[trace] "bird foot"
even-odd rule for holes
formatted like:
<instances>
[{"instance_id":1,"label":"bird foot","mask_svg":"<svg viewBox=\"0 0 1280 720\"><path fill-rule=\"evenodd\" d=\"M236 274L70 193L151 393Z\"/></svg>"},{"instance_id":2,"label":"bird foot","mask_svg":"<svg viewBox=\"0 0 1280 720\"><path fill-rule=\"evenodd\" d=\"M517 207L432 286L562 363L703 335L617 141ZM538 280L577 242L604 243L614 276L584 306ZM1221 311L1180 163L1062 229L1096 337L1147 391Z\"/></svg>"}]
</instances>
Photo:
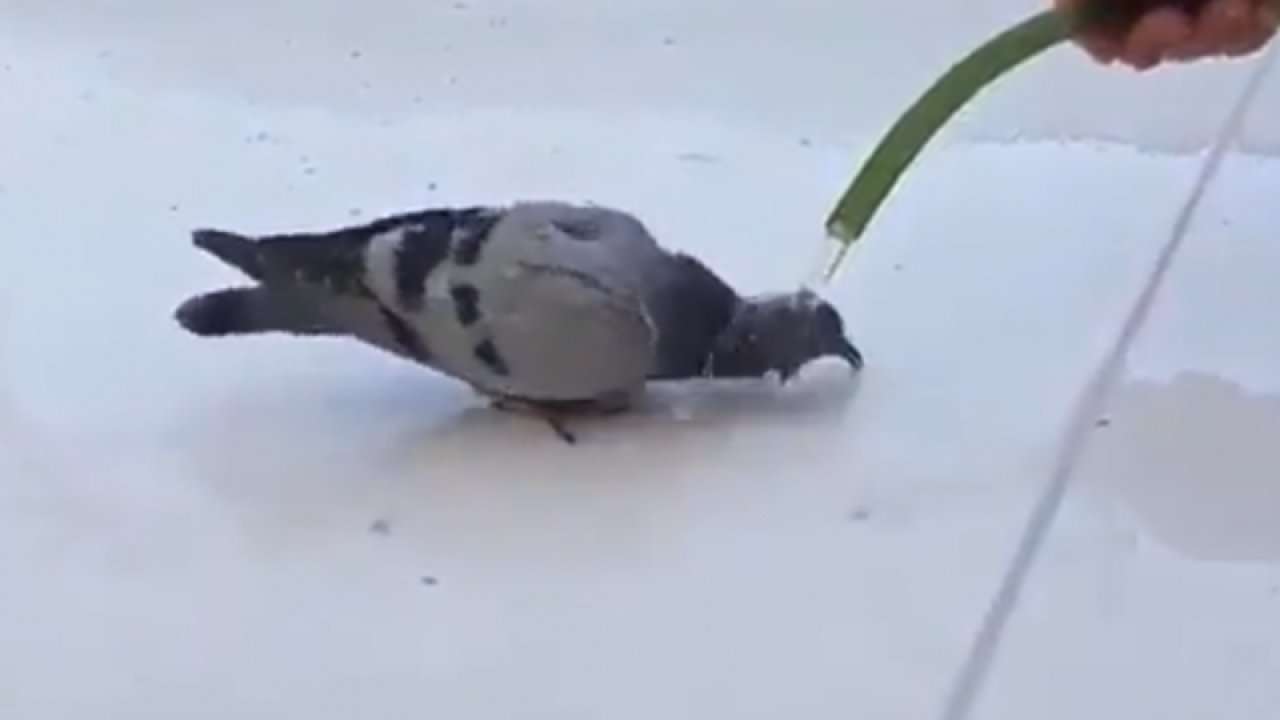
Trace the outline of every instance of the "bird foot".
<instances>
[{"instance_id":1,"label":"bird foot","mask_svg":"<svg viewBox=\"0 0 1280 720\"><path fill-rule=\"evenodd\" d=\"M570 445L576 445L577 437L568 429L565 414L533 402L517 400L510 398L495 398L490 401L493 408L500 411L524 415L541 420L546 423L556 434L563 441Z\"/></svg>"},{"instance_id":2,"label":"bird foot","mask_svg":"<svg viewBox=\"0 0 1280 720\"><path fill-rule=\"evenodd\" d=\"M543 416L543 418L557 435L561 439L569 445L577 445L577 438L575 434L567 428L564 419L553 415L548 414Z\"/></svg>"},{"instance_id":3,"label":"bird foot","mask_svg":"<svg viewBox=\"0 0 1280 720\"><path fill-rule=\"evenodd\" d=\"M571 416L606 416L625 412L630 405L629 396L620 395L581 401L536 401L505 397L491 397L491 405L497 410L525 415L545 421L560 439L571 445L577 444L577 437L567 426Z\"/></svg>"}]
</instances>

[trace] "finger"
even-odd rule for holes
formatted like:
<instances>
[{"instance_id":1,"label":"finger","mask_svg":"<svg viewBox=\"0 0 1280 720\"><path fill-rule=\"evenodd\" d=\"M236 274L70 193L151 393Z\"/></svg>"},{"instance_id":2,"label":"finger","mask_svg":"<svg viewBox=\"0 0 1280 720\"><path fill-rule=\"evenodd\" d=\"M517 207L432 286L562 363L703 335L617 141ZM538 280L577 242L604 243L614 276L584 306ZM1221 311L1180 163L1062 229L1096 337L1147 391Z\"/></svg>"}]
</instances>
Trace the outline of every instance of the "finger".
<instances>
[{"instance_id":1,"label":"finger","mask_svg":"<svg viewBox=\"0 0 1280 720\"><path fill-rule=\"evenodd\" d=\"M1240 45L1241 38L1247 38L1252 32L1256 16L1253 5L1245 0L1214 0L1203 11L1196 25L1194 45L1200 56L1219 55L1226 53L1229 48Z\"/></svg>"},{"instance_id":2,"label":"finger","mask_svg":"<svg viewBox=\"0 0 1280 720\"><path fill-rule=\"evenodd\" d=\"M1218 53L1218 42L1214 26L1205 22L1202 20L1194 25L1190 37L1184 42L1169 51L1166 55L1168 59L1180 61L1190 61Z\"/></svg>"},{"instance_id":3,"label":"finger","mask_svg":"<svg viewBox=\"0 0 1280 720\"><path fill-rule=\"evenodd\" d=\"M1076 38L1076 43L1084 49L1086 53L1096 61L1105 64L1113 62L1120 56L1123 50L1123 42L1117 39L1101 33L1087 33Z\"/></svg>"},{"instance_id":4,"label":"finger","mask_svg":"<svg viewBox=\"0 0 1280 720\"><path fill-rule=\"evenodd\" d=\"M1123 61L1137 69L1142 70L1154 67L1169 54L1192 38L1193 28L1191 21L1186 15L1176 9L1162 8L1150 12L1138 21L1125 41L1121 57Z\"/></svg>"},{"instance_id":5,"label":"finger","mask_svg":"<svg viewBox=\"0 0 1280 720\"><path fill-rule=\"evenodd\" d=\"M1276 14L1269 3L1264 2L1249 10L1251 18L1248 28L1232 39L1223 49L1223 53L1230 57L1240 57L1254 53L1261 49L1274 35L1276 31L1277 19Z\"/></svg>"},{"instance_id":6,"label":"finger","mask_svg":"<svg viewBox=\"0 0 1280 720\"><path fill-rule=\"evenodd\" d=\"M1078 33L1072 40L1084 50L1093 60L1106 64L1113 62L1120 54L1123 44L1111 34L1091 31ZM1085 0L1053 0L1053 7L1060 12L1067 12L1074 11L1084 4Z\"/></svg>"},{"instance_id":7,"label":"finger","mask_svg":"<svg viewBox=\"0 0 1280 720\"><path fill-rule=\"evenodd\" d=\"M1263 28L1255 28L1246 35L1236 39L1221 51L1222 56L1233 58L1238 58L1247 56L1255 53L1265 46L1272 36L1271 32Z\"/></svg>"}]
</instances>

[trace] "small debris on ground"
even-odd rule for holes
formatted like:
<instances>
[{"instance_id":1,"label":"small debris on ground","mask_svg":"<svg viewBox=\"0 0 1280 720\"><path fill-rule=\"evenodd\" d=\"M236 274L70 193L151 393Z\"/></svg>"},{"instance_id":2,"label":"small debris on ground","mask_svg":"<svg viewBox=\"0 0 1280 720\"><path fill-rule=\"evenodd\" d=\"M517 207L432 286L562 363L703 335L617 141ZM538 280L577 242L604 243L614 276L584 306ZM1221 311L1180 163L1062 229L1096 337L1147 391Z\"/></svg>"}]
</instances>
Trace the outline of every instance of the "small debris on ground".
<instances>
[{"instance_id":1,"label":"small debris on ground","mask_svg":"<svg viewBox=\"0 0 1280 720\"><path fill-rule=\"evenodd\" d=\"M439 584L439 580L432 576L424 576L420 579L422 584L429 587L433 587Z\"/></svg>"},{"instance_id":2,"label":"small debris on ground","mask_svg":"<svg viewBox=\"0 0 1280 720\"><path fill-rule=\"evenodd\" d=\"M1111 418L1104 417L1096 420L1094 424L1094 428L1106 428L1111 426Z\"/></svg>"},{"instance_id":3,"label":"small debris on ground","mask_svg":"<svg viewBox=\"0 0 1280 720\"><path fill-rule=\"evenodd\" d=\"M391 532L390 522L385 519L380 519L372 523L368 530L370 533L385 536L389 536Z\"/></svg>"},{"instance_id":4,"label":"small debris on ground","mask_svg":"<svg viewBox=\"0 0 1280 720\"><path fill-rule=\"evenodd\" d=\"M854 522L865 522L871 518L872 512L870 508L863 506L861 506L854 509L850 514L850 519Z\"/></svg>"},{"instance_id":5,"label":"small debris on ground","mask_svg":"<svg viewBox=\"0 0 1280 720\"><path fill-rule=\"evenodd\" d=\"M684 162L712 163L717 162L718 158L710 154L693 151L688 152L683 152L677 155L677 159Z\"/></svg>"}]
</instances>

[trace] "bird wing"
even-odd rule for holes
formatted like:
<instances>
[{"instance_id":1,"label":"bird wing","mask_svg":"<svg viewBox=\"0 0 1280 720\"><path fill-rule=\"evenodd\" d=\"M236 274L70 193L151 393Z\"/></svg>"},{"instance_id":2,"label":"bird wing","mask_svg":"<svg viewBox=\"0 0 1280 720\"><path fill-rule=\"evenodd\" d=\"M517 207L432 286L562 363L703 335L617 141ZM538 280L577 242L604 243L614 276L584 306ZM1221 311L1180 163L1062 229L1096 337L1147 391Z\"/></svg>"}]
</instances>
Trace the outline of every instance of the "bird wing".
<instances>
[{"instance_id":1,"label":"bird wing","mask_svg":"<svg viewBox=\"0 0 1280 720\"><path fill-rule=\"evenodd\" d=\"M603 217L590 208L538 206L522 214L518 205L494 230L484 249L485 261L471 268L454 268L449 281L454 288L463 283L474 289L477 317L472 337L483 354L498 356L497 364L477 357L482 384L498 392L531 399L564 400L589 399L612 393L639 389L652 369L657 334L642 293L644 270L660 252L647 233L637 233L617 211L605 211Z\"/></svg>"}]
</instances>

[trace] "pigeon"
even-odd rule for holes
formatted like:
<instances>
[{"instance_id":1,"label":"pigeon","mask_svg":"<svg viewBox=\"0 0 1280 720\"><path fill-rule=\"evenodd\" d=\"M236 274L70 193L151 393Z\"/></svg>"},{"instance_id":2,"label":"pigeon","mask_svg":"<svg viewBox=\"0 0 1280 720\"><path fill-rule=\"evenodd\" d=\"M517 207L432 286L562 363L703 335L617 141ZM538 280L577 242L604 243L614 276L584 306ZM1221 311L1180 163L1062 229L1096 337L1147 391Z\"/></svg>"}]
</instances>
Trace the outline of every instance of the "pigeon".
<instances>
[{"instance_id":1,"label":"pigeon","mask_svg":"<svg viewBox=\"0 0 1280 720\"><path fill-rule=\"evenodd\" d=\"M189 297L176 308L175 319L188 333L207 338L268 334L351 338L470 385L500 410L522 411L544 419L567 443L576 441L564 423L573 414L625 412L649 382L715 378L761 378L775 373L784 385L804 364L822 357L840 357L856 372L863 367L863 355L847 337L840 312L809 289L745 298L695 256L662 248L641 220L625 211L602 206L554 201L525 201L502 206L441 207L387 216L365 223L322 232L252 235L214 229L194 230L192 244L242 272L252 282Z\"/></svg>"}]
</instances>

